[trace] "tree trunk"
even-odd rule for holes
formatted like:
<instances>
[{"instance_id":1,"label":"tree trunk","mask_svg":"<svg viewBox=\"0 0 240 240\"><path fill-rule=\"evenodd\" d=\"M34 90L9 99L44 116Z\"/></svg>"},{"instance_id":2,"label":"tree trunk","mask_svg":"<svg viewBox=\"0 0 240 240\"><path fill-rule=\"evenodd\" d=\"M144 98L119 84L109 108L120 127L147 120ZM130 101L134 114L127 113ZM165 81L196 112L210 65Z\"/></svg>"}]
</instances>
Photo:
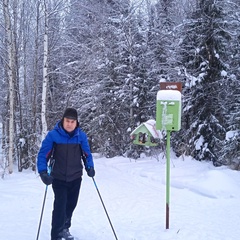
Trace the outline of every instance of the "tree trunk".
<instances>
[{"instance_id":1,"label":"tree trunk","mask_svg":"<svg viewBox=\"0 0 240 240\"><path fill-rule=\"evenodd\" d=\"M7 77L9 85L9 140L8 161L8 168L10 175L13 171L13 151L14 131L14 95L15 97L14 90L14 81L13 68L14 64L13 53L13 49L12 44L13 44L10 18L9 7L9 0L4 0L3 3L3 7L5 26L6 36L7 56Z\"/></svg>"},{"instance_id":2,"label":"tree trunk","mask_svg":"<svg viewBox=\"0 0 240 240\"><path fill-rule=\"evenodd\" d=\"M47 132L46 110L46 105L47 93L48 77L47 73L48 69L48 13L47 4L45 0L44 3L44 26L44 50L43 69L43 75L42 94L42 108L41 112L42 128L42 141L45 137Z\"/></svg>"}]
</instances>

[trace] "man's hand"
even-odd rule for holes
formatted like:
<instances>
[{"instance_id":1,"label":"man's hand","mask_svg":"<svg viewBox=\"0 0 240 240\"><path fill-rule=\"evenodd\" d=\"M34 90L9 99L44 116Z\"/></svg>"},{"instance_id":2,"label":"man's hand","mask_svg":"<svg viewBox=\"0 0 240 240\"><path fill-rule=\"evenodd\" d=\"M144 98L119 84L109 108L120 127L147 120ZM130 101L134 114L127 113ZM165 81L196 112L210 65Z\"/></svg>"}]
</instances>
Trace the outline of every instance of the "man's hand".
<instances>
[{"instance_id":1,"label":"man's hand","mask_svg":"<svg viewBox=\"0 0 240 240\"><path fill-rule=\"evenodd\" d=\"M90 177L94 177L95 175L95 171L93 167L89 167L87 170L87 175Z\"/></svg>"},{"instance_id":2,"label":"man's hand","mask_svg":"<svg viewBox=\"0 0 240 240\"><path fill-rule=\"evenodd\" d=\"M42 182L47 185L51 185L53 181L53 177L46 172L48 171L43 171L45 172L41 172L40 175Z\"/></svg>"}]
</instances>

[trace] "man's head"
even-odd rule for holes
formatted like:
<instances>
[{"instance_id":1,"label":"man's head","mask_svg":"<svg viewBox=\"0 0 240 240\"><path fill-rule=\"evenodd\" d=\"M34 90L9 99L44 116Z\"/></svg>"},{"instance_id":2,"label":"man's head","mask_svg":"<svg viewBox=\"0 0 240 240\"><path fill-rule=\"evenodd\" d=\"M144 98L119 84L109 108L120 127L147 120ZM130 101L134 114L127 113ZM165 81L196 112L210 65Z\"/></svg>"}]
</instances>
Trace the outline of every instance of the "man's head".
<instances>
[{"instance_id":1,"label":"man's head","mask_svg":"<svg viewBox=\"0 0 240 240\"><path fill-rule=\"evenodd\" d=\"M77 127L78 123L78 115L76 109L72 108L67 108L64 113L63 116L62 122L63 126L64 129L68 132L72 132Z\"/></svg>"}]
</instances>

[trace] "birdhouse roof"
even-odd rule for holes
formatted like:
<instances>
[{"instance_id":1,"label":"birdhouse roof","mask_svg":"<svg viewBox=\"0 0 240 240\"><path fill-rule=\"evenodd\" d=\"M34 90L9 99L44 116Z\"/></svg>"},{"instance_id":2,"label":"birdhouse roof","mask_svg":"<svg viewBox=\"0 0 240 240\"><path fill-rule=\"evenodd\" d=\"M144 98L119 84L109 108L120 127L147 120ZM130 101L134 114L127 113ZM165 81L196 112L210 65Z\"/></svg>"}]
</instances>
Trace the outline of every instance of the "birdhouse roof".
<instances>
[{"instance_id":1,"label":"birdhouse roof","mask_svg":"<svg viewBox=\"0 0 240 240\"><path fill-rule=\"evenodd\" d=\"M152 119L151 119L146 122L144 124L154 138L160 138L160 137L161 134L159 130L156 130L156 121Z\"/></svg>"},{"instance_id":2,"label":"birdhouse roof","mask_svg":"<svg viewBox=\"0 0 240 240\"><path fill-rule=\"evenodd\" d=\"M158 130L156 130L156 121L152 119L149 120L143 123L134 130L131 134L132 136L135 132L136 133L141 131L141 128L145 127L150 133L154 138L160 138L161 134L162 133Z\"/></svg>"}]
</instances>

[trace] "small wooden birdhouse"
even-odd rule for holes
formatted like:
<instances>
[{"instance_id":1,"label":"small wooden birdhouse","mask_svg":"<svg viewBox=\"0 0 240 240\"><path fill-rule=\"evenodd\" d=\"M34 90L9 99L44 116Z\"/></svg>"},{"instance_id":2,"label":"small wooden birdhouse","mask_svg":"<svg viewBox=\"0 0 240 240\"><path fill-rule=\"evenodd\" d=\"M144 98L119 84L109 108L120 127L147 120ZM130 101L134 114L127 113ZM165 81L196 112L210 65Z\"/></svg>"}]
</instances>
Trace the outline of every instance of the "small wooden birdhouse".
<instances>
[{"instance_id":1,"label":"small wooden birdhouse","mask_svg":"<svg viewBox=\"0 0 240 240\"><path fill-rule=\"evenodd\" d=\"M156 121L154 120L148 120L147 122L143 123L134 130L130 135L134 145L135 144L146 146L155 146L159 145L159 139L161 135L160 131L158 130L156 130Z\"/></svg>"}]
</instances>

